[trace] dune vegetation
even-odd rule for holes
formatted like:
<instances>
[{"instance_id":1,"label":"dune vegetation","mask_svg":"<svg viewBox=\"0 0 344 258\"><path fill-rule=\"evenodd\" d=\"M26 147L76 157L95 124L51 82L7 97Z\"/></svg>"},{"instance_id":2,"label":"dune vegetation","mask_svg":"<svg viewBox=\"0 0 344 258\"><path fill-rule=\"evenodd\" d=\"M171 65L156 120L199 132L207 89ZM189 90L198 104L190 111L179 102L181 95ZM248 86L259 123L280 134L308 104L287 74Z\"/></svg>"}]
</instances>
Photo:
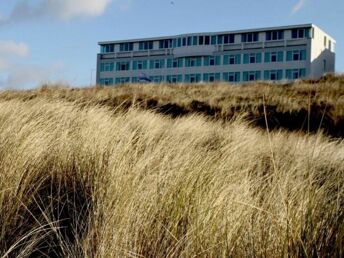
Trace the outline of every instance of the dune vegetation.
<instances>
[{"instance_id":1,"label":"dune vegetation","mask_svg":"<svg viewBox=\"0 0 344 258\"><path fill-rule=\"evenodd\" d=\"M0 257L315 257L344 257L344 145L341 125L344 114L343 81L339 78L322 82L306 82L293 85L257 85L234 87L225 84L189 86L183 85L135 85L107 88L74 89L63 87L45 87L29 91L5 91L0 94ZM269 127L273 112L268 110L274 105L276 112L296 114L305 108L304 127L296 128L276 126ZM317 117L311 108L323 107ZM264 119L260 126L254 121L261 115ZM206 105L215 112L206 112ZM311 122L316 116L319 124Z\"/></svg>"}]
</instances>

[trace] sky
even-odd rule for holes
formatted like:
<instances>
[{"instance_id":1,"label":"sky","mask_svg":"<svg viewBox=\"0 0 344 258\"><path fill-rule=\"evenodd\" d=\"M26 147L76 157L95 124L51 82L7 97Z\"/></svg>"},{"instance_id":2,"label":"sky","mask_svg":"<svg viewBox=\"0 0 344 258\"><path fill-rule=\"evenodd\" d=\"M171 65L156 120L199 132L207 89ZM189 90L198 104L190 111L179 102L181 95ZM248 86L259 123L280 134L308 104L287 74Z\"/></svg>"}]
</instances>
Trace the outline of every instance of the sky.
<instances>
[{"instance_id":1,"label":"sky","mask_svg":"<svg viewBox=\"0 0 344 258\"><path fill-rule=\"evenodd\" d=\"M99 51L98 41L128 39L133 38L167 36L193 32L214 32L309 23L314 23L337 40L336 51L336 72L344 74L344 0L191 0L14 0L0 0L0 89L10 88L25 89L37 87L45 83L61 83L76 87L84 87L95 83L96 56Z\"/></svg>"}]
</instances>

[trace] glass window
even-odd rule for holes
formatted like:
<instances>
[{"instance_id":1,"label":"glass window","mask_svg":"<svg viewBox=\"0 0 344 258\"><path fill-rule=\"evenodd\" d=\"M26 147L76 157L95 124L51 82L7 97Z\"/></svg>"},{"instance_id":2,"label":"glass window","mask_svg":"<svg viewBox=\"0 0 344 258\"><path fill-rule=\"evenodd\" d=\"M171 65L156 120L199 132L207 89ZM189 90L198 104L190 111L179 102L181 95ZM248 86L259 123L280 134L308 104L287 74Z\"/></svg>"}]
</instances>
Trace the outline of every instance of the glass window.
<instances>
[{"instance_id":1,"label":"glass window","mask_svg":"<svg viewBox=\"0 0 344 258\"><path fill-rule=\"evenodd\" d=\"M198 37L197 36L193 36L193 45L197 45L198 43Z\"/></svg>"},{"instance_id":2,"label":"glass window","mask_svg":"<svg viewBox=\"0 0 344 258\"><path fill-rule=\"evenodd\" d=\"M274 40L282 40L284 37L284 32L283 30L280 30L276 31L270 31L266 32L266 39L267 41Z\"/></svg>"},{"instance_id":3,"label":"glass window","mask_svg":"<svg viewBox=\"0 0 344 258\"><path fill-rule=\"evenodd\" d=\"M258 40L258 34L259 36L258 32L254 32L252 33L248 33L242 34L242 42L257 42Z\"/></svg>"},{"instance_id":4,"label":"glass window","mask_svg":"<svg viewBox=\"0 0 344 258\"><path fill-rule=\"evenodd\" d=\"M209 45L210 43L210 36L206 36L205 35L204 40L205 45Z\"/></svg>"},{"instance_id":5,"label":"glass window","mask_svg":"<svg viewBox=\"0 0 344 258\"><path fill-rule=\"evenodd\" d=\"M224 36L220 35L217 37L217 41L219 45L222 44L223 44L223 37Z\"/></svg>"},{"instance_id":6,"label":"glass window","mask_svg":"<svg viewBox=\"0 0 344 258\"><path fill-rule=\"evenodd\" d=\"M119 71L123 71L130 70L130 62L117 62L116 65L116 70Z\"/></svg>"},{"instance_id":7,"label":"glass window","mask_svg":"<svg viewBox=\"0 0 344 258\"><path fill-rule=\"evenodd\" d=\"M185 37L183 38L182 39L182 46L186 46L187 44L187 38Z\"/></svg>"},{"instance_id":8,"label":"glass window","mask_svg":"<svg viewBox=\"0 0 344 258\"><path fill-rule=\"evenodd\" d=\"M211 43L212 45L216 45L218 43L216 41L217 37L215 36L211 36Z\"/></svg>"},{"instance_id":9,"label":"glass window","mask_svg":"<svg viewBox=\"0 0 344 258\"><path fill-rule=\"evenodd\" d=\"M187 45L190 46L192 45L192 37L187 37Z\"/></svg>"},{"instance_id":10,"label":"glass window","mask_svg":"<svg viewBox=\"0 0 344 258\"><path fill-rule=\"evenodd\" d=\"M226 44L230 44L234 43L234 41L235 35L233 34L225 34L227 35L222 35L223 39L223 43Z\"/></svg>"},{"instance_id":11,"label":"glass window","mask_svg":"<svg viewBox=\"0 0 344 258\"><path fill-rule=\"evenodd\" d=\"M203 36L199 36L199 45L203 45L204 43L203 39L205 38Z\"/></svg>"},{"instance_id":12,"label":"glass window","mask_svg":"<svg viewBox=\"0 0 344 258\"><path fill-rule=\"evenodd\" d=\"M133 43L121 43L120 46L120 52L124 52L133 51Z\"/></svg>"},{"instance_id":13,"label":"glass window","mask_svg":"<svg viewBox=\"0 0 344 258\"><path fill-rule=\"evenodd\" d=\"M302 29L292 29L292 37L293 39L302 38L309 38L311 36L310 33L310 29L300 28Z\"/></svg>"},{"instance_id":14,"label":"glass window","mask_svg":"<svg viewBox=\"0 0 344 258\"><path fill-rule=\"evenodd\" d=\"M114 52L114 49L115 45L113 44L105 44L107 45L102 45L101 48L101 53L110 53Z\"/></svg>"},{"instance_id":15,"label":"glass window","mask_svg":"<svg viewBox=\"0 0 344 258\"><path fill-rule=\"evenodd\" d=\"M153 41L142 41L144 42L139 42L139 50L148 50L153 49Z\"/></svg>"},{"instance_id":16,"label":"glass window","mask_svg":"<svg viewBox=\"0 0 344 258\"><path fill-rule=\"evenodd\" d=\"M113 85L113 78L103 78L99 80L99 84L102 86L106 86Z\"/></svg>"},{"instance_id":17,"label":"glass window","mask_svg":"<svg viewBox=\"0 0 344 258\"><path fill-rule=\"evenodd\" d=\"M159 43L159 49L164 49L173 47L172 46L172 39L167 39L163 40L160 40Z\"/></svg>"}]
</instances>

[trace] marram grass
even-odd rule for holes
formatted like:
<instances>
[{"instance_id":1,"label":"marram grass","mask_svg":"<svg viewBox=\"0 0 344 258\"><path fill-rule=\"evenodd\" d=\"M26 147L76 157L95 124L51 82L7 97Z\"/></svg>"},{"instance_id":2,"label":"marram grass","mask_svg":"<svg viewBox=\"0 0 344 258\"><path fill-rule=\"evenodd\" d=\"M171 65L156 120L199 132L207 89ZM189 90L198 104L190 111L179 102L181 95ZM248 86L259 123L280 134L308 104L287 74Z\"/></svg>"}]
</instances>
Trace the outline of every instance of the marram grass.
<instances>
[{"instance_id":1,"label":"marram grass","mask_svg":"<svg viewBox=\"0 0 344 258\"><path fill-rule=\"evenodd\" d=\"M0 100L0 257L146 257L344 257L344 144L342 140L331 140L320 133L313 135L277 131L270 133L251 127L239 118L226 123L195 115L174 119L150 112L132 108L126 111L115 112L111 109L94 105L83 106L68 101L39 98L24 100Z\"/></svg>"}]
</instances>

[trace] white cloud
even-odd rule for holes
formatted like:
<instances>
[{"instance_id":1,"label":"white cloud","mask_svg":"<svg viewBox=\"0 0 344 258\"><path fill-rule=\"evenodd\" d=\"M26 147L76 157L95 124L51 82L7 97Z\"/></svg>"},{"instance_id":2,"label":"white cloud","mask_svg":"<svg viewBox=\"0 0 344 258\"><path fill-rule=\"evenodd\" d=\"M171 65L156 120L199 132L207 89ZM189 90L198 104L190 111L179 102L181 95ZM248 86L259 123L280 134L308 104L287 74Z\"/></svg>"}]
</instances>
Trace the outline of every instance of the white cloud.
<instances>
[{"instance_id":1,"label":"white cloud","mask_svg":"<svg viewBox=\"0 0 344 258\"><path fill-rule=\"evenodd\" d=\"M106 9L112 0L42 0L38 2L34 3L30 3L26 0L20 0L15 6L10 14L7 18L0 18L0 25L1 25L34 19L41 17L49 17L56 18L60 20L67 21L77 17L85 17L89 16L93 17L98 16L104 13Z\"/></svg>"},{"instance_id":2,"label":"white cloud","mask_svg":"<svg viewBox=\"0 0 344 258\"><path fill-rule=\"evenodd\" d=\"M29 50L28 46L24 43L17 43L13 41L0 41L0 61L2 57L3 58L9 58L17 56L18 57L27 57L29 54Z\"/></svg>"},{"instance_id":3,"label":"white cloud","mask_svg":"<svg viewBox=\"0 0 344 258\"><path fill-rule=\"evenodd\" d=\"M29 47L24 43L19 43L12 41L0 41L0 88L30 88L36 86L41 83L49 81L52 78L57 78L59 73L63 70L63 64L55 64L43 66L36 65L20 62L24 59L30 55Z\"/></svg>"},{"instance_id":4,"label":"white cloud","mask_svg":"<svg viewBox=\"0 0 344 258\"><path fill-rule=\"evenodd\" d=\"M293 15L300 11L304 6L307 0L298 0L298 2L294 6L292 10L291 15Z\"/></svg>"}]
</instances>

